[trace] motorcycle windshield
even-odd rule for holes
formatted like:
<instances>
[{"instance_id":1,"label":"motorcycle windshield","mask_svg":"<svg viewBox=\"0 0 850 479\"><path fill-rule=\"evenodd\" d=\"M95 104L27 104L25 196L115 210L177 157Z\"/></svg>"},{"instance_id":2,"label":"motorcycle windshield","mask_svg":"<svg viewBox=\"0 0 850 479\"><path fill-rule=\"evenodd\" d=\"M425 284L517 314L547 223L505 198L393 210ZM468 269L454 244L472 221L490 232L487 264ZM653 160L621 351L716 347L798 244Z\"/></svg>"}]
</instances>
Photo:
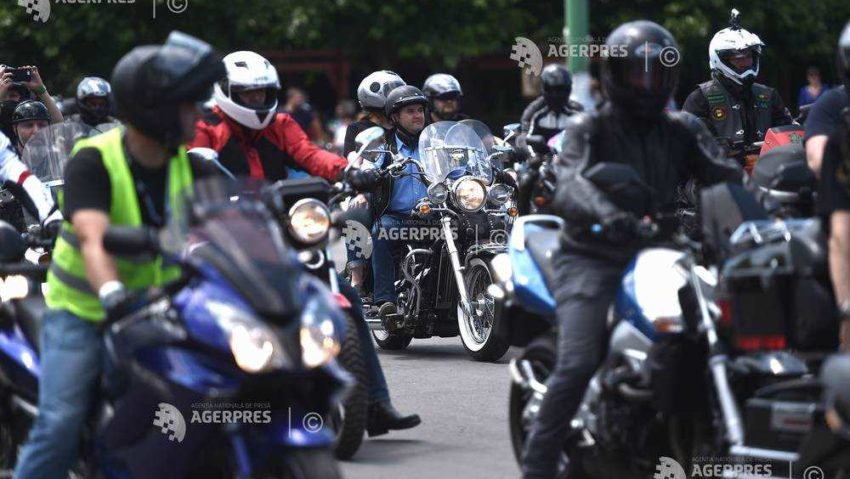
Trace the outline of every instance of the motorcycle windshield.
<instances>
[{"instance_id":1,"label":"motorcycle windshield","mask_svg":"<svg viewBox=\"0 0 850 479\"><path fill-rule=\"evenodd\" d=\"M460 124L470 127L482 141L485 148L485 152L489 155L493 153L493 148L495 145L495 138L488 126L479 120L471 119L460 120Z\"/></svg>"},{"instance_id":2,"label":"motorcycle windshield","mask_svg":"<svg viewBox=\"0 0 850 479\"><path fill-rule=\"evenodd\" d=\"M432 183L441 182L448 178L454 180L460 177L469 175L484 180L487 185L491 182L493 173L487 159L486 149L481 139L471 127L455 122L438 122L430 125L424 129L420 135L418 148L420 160L427 179Z\"/></svg>"},{"instance_id":3,"label":"motorcycle windshield","mask_svg":"<svg viewBox=\"0 0 850 479\"><path fill-rule=\"evenodd\" d=\"M61 185L64 177L64 168L70 157L71 151L78 140L85 138L97 132L87 125L77 122L64 122L62 123L54 124L37 132L27 143L22 154L22 160L29 170L44 183L49 186Z\"/></svg>"},{"instance_id":4,"label":"motorcycle windshield","mask_svg":"<svg viewBox=\"0 0 850 479\"><path fill-rule=\"evenodd\" d=\"M234 181L226 178L211 178L195 182L191 197L175 207L162 239L163 248L172 253L195 258L212 267L230 283L257 312L265 316L290 317L299 309L300 302L297 290L297 268L282 239L282 233L261 199L264 182L247 179Z\"/></svg>"}]
</instances>

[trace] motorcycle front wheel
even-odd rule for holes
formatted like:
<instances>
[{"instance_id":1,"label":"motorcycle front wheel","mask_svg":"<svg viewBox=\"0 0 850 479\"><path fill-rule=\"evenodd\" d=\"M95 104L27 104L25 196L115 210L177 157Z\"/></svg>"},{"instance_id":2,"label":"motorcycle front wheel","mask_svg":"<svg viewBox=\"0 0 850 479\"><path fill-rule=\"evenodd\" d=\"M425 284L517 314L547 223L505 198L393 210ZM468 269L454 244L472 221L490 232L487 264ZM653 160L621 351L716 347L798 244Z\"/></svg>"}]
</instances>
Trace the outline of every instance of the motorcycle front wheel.
<instances>
[{"instance_id":1,"label":"motorcycle front wheel","mask_svg":"<svg viewBox=\"0 0 850 479\"><path fill-rule=\"evenodd\" d=\"M457 307L458 325L462 342L468 354L476 361L495 361L501 358L509 348L509 344L495 333L495 307L494 298L488 293L487 289L493 282L493 277L489 266L481 258L474 258L469 264L464 275L464 279L472 311L471 315L467 315L460 303Z\"/></svg>"},{"instance_id":2,"label":"motorcycle front wheel","mask_svg":"<svg viewBox=\"0 0 850 479\"><path fill-rule=\"evenodd\" d=\"M332 450L324 449L295 449L291 450L287 450L279 465L280 471L272 477L283 479L341 479L342 475L337 462L333 456Z\"/></svg>"},{"instance_id":3,"label":"motorcycle front wheel","mask_svg":"<svg viewBox=\"0 0 850 479\"><path fill-rule=\"evenodd\" d=\"M336 433L336 443L335 454L338 459L350 459L360 447L366 427L368 418L368 398L369 378L362 352L357 326L353 317L349 314L347 318L347 328L338 359L339 363L353 376L356 382L346 397L331 414L331 423Z\"/></svg>"}]
</instances>

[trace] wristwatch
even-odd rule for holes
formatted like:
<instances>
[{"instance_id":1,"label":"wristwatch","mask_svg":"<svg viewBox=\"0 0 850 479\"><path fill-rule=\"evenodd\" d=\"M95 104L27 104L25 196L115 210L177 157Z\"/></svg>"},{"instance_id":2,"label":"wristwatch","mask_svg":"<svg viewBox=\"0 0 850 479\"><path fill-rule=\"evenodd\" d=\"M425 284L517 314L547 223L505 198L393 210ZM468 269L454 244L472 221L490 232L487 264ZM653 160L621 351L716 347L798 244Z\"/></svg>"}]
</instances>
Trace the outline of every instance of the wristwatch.
<instances>
[{"instance_id":1,"label":"wristwatch","mask_svg":"<svg viewBox=\"0 0 850 479\"><path fill-rule=\"evenodd\" d=\"M98 292L98 298L105 309L108 310L117 305L126 298L126 288L120 281L114 280L106 282L102 285Z\"/></svg>"}]
</instances>

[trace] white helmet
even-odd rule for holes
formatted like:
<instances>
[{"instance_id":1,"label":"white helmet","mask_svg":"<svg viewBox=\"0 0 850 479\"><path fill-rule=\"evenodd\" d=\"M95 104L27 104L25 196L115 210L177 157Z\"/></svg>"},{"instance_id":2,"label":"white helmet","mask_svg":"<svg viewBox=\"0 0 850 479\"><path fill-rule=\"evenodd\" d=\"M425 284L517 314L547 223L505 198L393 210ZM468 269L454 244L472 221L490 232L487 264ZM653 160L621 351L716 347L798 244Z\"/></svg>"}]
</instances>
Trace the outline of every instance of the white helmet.
<instances>
[{"instance_id":1,"label":"white helmet","mask_svg":"<svg viewBox=\"0 0 850 479\"><path fill-rule=\"evenodd\" d=\"M757 77L759 70L759 58L764 44L758 36L742 28L739 22L739 12L733 8L732 13L731 26L716 33L709 44L709 62L711 70L718 72L738 84L751 83ZM727 62L736 55L751 51L753 60L751 67L743 72L739 72Z\"/></svg>"},{"instance_id":2,"label":"white helmet","mask_svg":"<svg viewBox=\"0 0 850 479\"><path fill-rule=\"evenodd\" d=\"M238 51L225 56L223 60L227 71L227 78L215 84L213 97L216 103L228 117L249 128L256 129L263 129L270 123L275 116L278 103L277 94L281 87L276 69L268 60L256 53L248 51ZM254 108L243 105L233 93L263 88L267 89L265 103L262 107Z\"/></svg>"},{"instance_id":3,"label":"white helmet","mask_svg":"<svg viewBox=\"0 0 850 479\"><path fill-rule=\"evenodd\" d=\"M406 84L398 74L388 70L382 70L371 73L363 79L358 87L357 94L359 103L363 109L375 109L383 111L386 101L387 95L395 88Z\"/></svg>"}]
</instances>

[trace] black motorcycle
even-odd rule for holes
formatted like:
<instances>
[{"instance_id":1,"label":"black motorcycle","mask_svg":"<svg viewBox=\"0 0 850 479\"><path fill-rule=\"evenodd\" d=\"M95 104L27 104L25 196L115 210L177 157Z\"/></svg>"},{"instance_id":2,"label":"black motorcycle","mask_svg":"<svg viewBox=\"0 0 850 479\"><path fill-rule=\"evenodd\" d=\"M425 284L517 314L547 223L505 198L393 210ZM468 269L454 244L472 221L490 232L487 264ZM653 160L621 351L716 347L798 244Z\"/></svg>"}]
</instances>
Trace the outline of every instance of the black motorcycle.
<instances>
[{"instance_id":1,"label":"black motorcycle","mask_svg":"<svg viewBox=\"0 0 850 479\"><path fill-rule=\"evenodd\" d=\"M498 150L488 155L484 141L471 126L454 122L439 122L428 126L421 134L418 147L419 160L392 155L387 149L365 151L364 156L389 158L392 162L380 172L383 179L413 176L428 186L428 196L420 200L411 213L411 225L403 230L379 230L379 234L410 234L396 239L407 241L404 253L396 260L397 270L395 286L398 310L396 314L368 320L380 348L394 350L406 348L413 338L446 337L460 336L466 350L474 360L495 361L504 354L509 345L495 331L493 300L487 289L494 282L489 259L506 249L507 234L518 209L509 204L514 195L514 189L506 184L511 182L502 170L495 170L491 161L502 156Z\"/></svg>"}]
</instances>

